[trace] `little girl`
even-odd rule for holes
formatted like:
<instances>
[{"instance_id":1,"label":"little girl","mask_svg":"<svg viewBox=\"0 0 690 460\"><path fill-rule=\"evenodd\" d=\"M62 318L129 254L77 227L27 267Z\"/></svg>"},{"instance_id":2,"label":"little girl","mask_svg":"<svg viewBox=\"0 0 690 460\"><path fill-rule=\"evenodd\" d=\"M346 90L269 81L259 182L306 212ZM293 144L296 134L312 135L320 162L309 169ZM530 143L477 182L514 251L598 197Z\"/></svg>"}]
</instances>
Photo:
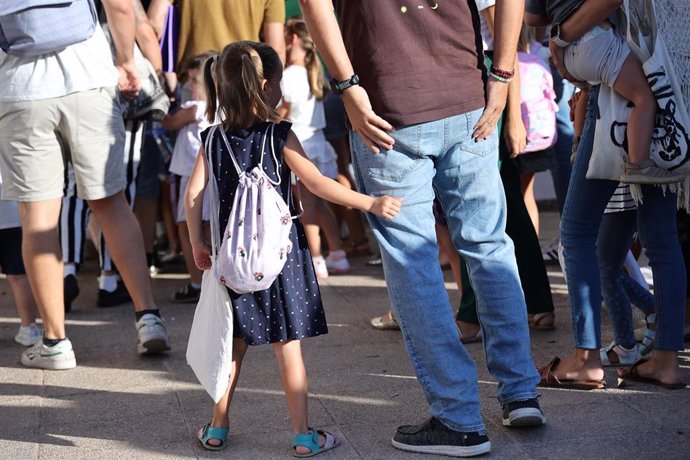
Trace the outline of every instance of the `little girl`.
<instances>
[{"instance_id":1,"label":"little girl","mask_svg":"<svg viewBox=\"0 0 690 460\"><path fill-rule=\"evenodd\" d=\"M293 426L292 446L296 457L310 456L338 446L340 442L333 434L308 427L307 418L307 377L301 353L300 339L327 333L327 327L318 285L304 231L296 219L289 236L294 246L283 271L269 289L241 295L230 291L234 320L233 363L228 391L214 407L213 419L199 431L198 437L206 449L219 450L226 446L229 424L228 411L238 379L243 358L249 345L272 344L277 358ZM289 122L274 124L273 146L277 158L261 150L262 140L268 128L280 119L274 108L281 98L280 82L282 75L282 65L277 55L269 46L257 43L239 42L227 45L214 63L206 63L205 72L208 101L207 118L212 121L216 116L216 97L219 103L219 116L230 146L238 164L246 171L258 165L263 155L267 155L263 169L271 179L282 184L276 188L295 213L290 192L290 175L293 171L313 194L329 201L371 212L383 218L392 219L400 209L401 201L387 196L371 197L354 192L323 176L307 158ZM238 180L229 151L222 140L214 139L213 145L220 145L222 149L219 155L200 149L188 187L186 198L187 221L196 264L202 271L212 268L211 248L202 235L201 207L209 176L208 163L212 165L221 207L210 211L219 215L219 228L212 231L222 232L227 224ZM201 134L205 143L207 130Z\"/></svg>"},{"instance_id":2,"label":"little girl","mask_svg":"<svg viewBox=\"0 0 690 460\"><path fill-rule=\"evenodd\" d=\"M287 63L281 84L283 94L282 103L278 109L280 115L292 123L292 128L308 157L317 167L323 175L335 180L338 176L337 154L325 137L323 130L326 125L323 100L326 92L323 72L315 48L304 21L300 19L290 19L286 26ZM350 268L345 251L342 248L337 220L326 202L315 196L308 189L302 193L303 213L302 217L317 276L322 279L327 278L329 273L340 274L348 272ZM320 229L323 229L328 243L329 255L324 259L321 253L321 242Z\"/></svg>"},{"instance_id":3,"label":"little girl","mask_svg":"<svg viewBox=\"0 0 690 460\"><path fill-rule=\"evenodd\" d=\"M177 303L194 303L199 300L202 272L195 266L185 216L184 197L187 186L201 142L200 134L208 125L205 115L207 107L203 78L203 63L212 55L204 54L192 58L187 65L187 83L190 99L182 103L180 109L172 115L166 115L162 121L163 127L169 131L178 131L169 170L177 179L178 199L175 218L186 266L190 275L190 283L176 292L172 300ZM208 221L208 206L204 206L204 221Z\"/></svg>"}]
</instances>

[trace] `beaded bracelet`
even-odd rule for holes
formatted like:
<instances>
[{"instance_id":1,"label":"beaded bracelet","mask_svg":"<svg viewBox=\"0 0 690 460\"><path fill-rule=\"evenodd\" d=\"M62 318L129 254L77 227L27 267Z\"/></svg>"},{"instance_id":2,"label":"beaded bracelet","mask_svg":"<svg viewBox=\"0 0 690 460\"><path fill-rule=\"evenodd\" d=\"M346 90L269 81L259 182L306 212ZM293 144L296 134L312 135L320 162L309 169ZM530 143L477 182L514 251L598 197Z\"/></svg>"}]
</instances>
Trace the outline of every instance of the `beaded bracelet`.
<instances>
[{"instance_id":1,"label":"beaded bracelet","mask_svg":"<svg viewBox=\"0 0 690 460\"><path fill-rule=\"evenodd\" d=\"M511 79L514 77L515 71L513 70L507 71L509 70L504 70L500 69L494 65L490 65L490 72L497 76L501 77L505 79Z\"/></svg>"},{"instance_id":2,"label":"beaded bracelet","mask_svg":"<svg viewBox=\"0 0 690 460\"><path fill-rule=\"evenodd\" d=\"M504 83L509 83L514 79L510 78L505 78L490 71L488 75L489 75L489 77L494 79L495 80Z\"/></svg>"}]
</instances>

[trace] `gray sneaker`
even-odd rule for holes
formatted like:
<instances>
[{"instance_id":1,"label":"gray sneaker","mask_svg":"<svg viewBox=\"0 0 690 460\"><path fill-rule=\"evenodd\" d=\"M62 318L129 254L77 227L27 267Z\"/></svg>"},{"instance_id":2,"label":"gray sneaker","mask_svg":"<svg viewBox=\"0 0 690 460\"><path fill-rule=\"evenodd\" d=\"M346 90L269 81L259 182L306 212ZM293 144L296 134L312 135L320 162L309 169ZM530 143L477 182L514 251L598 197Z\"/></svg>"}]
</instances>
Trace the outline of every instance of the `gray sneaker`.
<instances>
[{"instance_id":1,"label":"gray sneaker","mask_svg":"<svg viewBox=\"0 0 690 460\"><path fill-rule=\"evenodd\" d=\"M170 338L167 332L164 321L161 317L149 313L142 316L136 323L138 338L137 346L139 354L151 354L166 351L170 349Z\"/></svg>"},{"instance_id":2,"label":"gray sneaker","mask_svg":"<svg viewBox=\"0 0 690 460\"><path fill-rule=\"evenodd\" d=\"M35 323L33 323L28 326L20 326L19 330L15 337L15 341L20 344L26 347L32 346L36 343L42 339L43 333L43 329Z\"/></svg>"},{"instance_id":3,"label":"gray sneaker","mask_svg":"<svg viewBox=\"0 0 690 460\"><path fill-rule=\"evenodd\" d=\"M630 184L645 184L649 185L668 184L678 183L684 181L687 176L675 173L658 166L650 159L640 164L634 164L627 161L625 165L624 173L620 176L620 182Z\"/></svg>"},{"instance_id":4,"label":"gray sneaker","mask_svg":"<svg viewBox=\"0 0 690 460\"><path fill-rule=\"evenodd\" d=\"M54 346L48 347L40 340L22 354L21 359L22 364L28 367L38 368L52 370L62 370L76 368L76 358L70 341L66 338Z\"/></svg>"}]
</instances>

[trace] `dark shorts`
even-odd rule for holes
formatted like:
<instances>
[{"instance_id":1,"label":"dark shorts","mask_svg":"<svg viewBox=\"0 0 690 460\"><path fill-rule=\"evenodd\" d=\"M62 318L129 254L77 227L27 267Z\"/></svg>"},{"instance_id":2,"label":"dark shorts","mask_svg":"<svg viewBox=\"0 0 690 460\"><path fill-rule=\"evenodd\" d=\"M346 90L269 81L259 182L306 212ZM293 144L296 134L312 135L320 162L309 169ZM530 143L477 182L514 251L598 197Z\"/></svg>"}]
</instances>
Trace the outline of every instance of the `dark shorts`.
<instances>
[{"instance_id":1,"label":"dark shorts","mask_svg":"<svg viewBox=\"0 0 690 460\"><path fill-rule=\"evenodd\" d=\"M153 136L151 122L146 122L145 129L137 179L136 196L142 198L158 199L160 191L159 174L164 170L163 161L160 147Z\"/></svg>"},{"instance_id":2,"label":"dark shorts","mask_svg":"<svg viewBox=\"0 0 690 460\"><path fill-rule=\"evenodd\" d=\"M521 154L514 158L514 160L520 173L540 172L557 168L558 165L554 149L552 148L540 151Z\"/></svg>"},{"instance_id":3,"label":"dark shorts","mask_svg":"<svg viewBox=\"0 0 690 460\"><path fill-rule=\"evenodd\" d=\"M21 248L22 242L22 232L20 227L5 229L0 230L0 267L3 273L7 275L22 275L26 273L22 258Z\"/></svg>"}]
</instances>

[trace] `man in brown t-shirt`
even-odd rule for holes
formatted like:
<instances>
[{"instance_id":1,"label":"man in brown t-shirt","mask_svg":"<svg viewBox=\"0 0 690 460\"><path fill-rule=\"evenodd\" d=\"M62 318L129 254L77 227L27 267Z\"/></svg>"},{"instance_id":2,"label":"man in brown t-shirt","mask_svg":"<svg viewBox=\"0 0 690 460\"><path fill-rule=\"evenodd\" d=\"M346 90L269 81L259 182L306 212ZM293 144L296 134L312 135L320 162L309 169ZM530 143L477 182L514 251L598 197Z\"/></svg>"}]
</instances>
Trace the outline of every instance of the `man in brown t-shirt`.
<instances>
[{"instance_id":1,"label":"man in brown t-shirt","mask_svg":"<svg viewBox=\"0 0 690 460\"><path fill-rule=\"evenodd\" d=\"M398 449L457 456L472 456L488 452L491 448L480 413L476 369L460 342L437 258L432 202L436 193L445 212L456 248L467 261L486 344L488 368L499 382L498 397L503 406L504 426L540 426L546 421L535 397L539 377L531 357L525 304L515 261L513 244L505 233L505 199L499 174L496 124L506 102L508 83L512 77L524 3L520 0L496 0L494 64L487 75L482 56L478 14L474 0L456 2L442 1L394 2L386 0L300 0L302 10L317 47L334 77L333 90L341 93L354 132L351 136L353 162L360 191L372 195L386 194L403 198L401 212L393 221L367 216L380 244L389 293L411 359L430 406L431 418L419 425L399 427L392 441Z\"/></svg>"}]
</instances>

